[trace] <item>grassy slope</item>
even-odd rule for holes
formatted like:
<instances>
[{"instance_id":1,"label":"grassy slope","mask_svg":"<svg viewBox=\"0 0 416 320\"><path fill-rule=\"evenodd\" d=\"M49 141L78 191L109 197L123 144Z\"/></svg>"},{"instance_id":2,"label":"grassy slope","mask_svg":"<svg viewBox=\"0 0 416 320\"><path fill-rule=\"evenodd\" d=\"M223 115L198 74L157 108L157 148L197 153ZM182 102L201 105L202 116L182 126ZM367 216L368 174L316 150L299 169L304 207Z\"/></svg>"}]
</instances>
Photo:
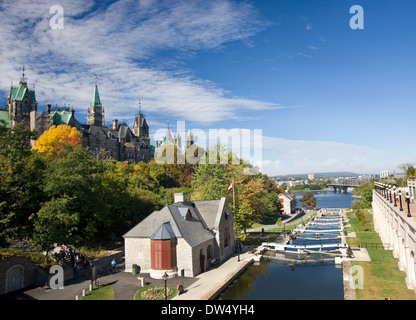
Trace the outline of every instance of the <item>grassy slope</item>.
<instances>
[{"instance_id":1,"label":"grassy slope","mask_svg":"<svg viewBox=\"0 0 416 320\"><path fill-rule=\"evenodd\" d=\"M416 299L416 293L412 290L407 289L405 282L406 273L399 270L398 265L398 259L394 258L391 250L373 249L367 249L372 262L352 262L352 265L359 265L363 267L364 271L364 290L356 289L356 296L357 300L382 300L390 296L394 300L412 300ZM379 235L375 232L371 214L365 209L366 217L366 224L363 226L358 223L357 219L350 216L349 220L353 230L356 232L357 238L348 238L348 242L351 247L357 247L361 243L382 243Z\"/></svg>"}]
</instances>

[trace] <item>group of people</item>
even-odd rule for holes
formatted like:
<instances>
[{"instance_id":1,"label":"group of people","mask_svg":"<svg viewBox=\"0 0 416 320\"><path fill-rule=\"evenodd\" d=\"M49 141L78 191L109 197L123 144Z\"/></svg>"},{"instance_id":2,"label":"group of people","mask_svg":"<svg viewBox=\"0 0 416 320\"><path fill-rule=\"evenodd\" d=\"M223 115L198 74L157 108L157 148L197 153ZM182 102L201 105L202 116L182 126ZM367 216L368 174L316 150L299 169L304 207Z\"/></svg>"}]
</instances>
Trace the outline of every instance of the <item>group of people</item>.
<instances>
[{"instance_id":1,"label":"group of people","mask_svg":"<svg viewBox=\"0 0 416 320\"><path fill-rule=\"evenodd\" d=\"M70 259L70 263L73 269L73 273L77 276L78 274L78 267L80 270L89 266L90 264L88 259L80 252L71 247L65 246L67 245L62 245L61 250L61 256L63 260L63 261L67 261L67 258L69 255Z\"/></svg>"}]
</instances>

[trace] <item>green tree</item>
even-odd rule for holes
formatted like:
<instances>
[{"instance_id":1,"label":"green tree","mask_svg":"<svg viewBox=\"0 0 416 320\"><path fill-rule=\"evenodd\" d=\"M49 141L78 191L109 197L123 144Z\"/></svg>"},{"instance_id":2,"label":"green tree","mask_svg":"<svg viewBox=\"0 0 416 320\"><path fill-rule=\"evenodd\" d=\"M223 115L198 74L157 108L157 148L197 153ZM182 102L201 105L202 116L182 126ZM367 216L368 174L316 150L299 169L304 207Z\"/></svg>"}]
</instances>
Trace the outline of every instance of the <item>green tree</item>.
<instances>
[{"instance_id":1,"label":"green tree","mask_svg":"<svg viewBox=\"0 0 416 320\"><path fill-rule=\"evenodd\" d=\"M44 181L43 190L46 196L51 200L56 200L54 204L65 203L58 198L71 199L72 208L79 216L78 234L80 240L91 241L98 233L98 226L97 221L101 220L105 212L103 208L106 204L102 200L101 189L101 183L102 177L105 171L105 162L99 160L92 156L86 148L77 148L62 158L49 162Z\"/></svg>"},{"instance_id":2,"label":"green tree","mask_svg":"<svg viewBox=\"0 0 416 320\"><path fill-rule=\"evenodd\" d=\"M360 224L360 225L364 226L366 224L367 220L365 214L363 210L359 209L358 211L357 209L356 216L357 218Z\"/></svg>"},{"instance_id":3,"label":"green tree","mask_svg":"<svg viewBox=\"0 0 416 320\"><path fill-rule=\"evenodd\" d=\"M40 248L41 250L46 252L45 262L49 252L53 248L55 243L59 245L69 243L73 243L74 239L74 232L78 229L78 225L80 221L80 214L76 212L77 206L75 198L63 196L64 197L54 198L44 204L37 214L33 217L35 221L32 242Z\"/></svg>"},{"instance_id":4,"label":"green tree","mask_svg":"<svg viewBox=\"0 0 416 320\"><path fill-rule=\"evenodd\" d=\"M224 174L219 165L203 164L205 165L199 165L197 169L195 170L195 174L193 175L191 184L193 191L191 197L195 200L210 200L219 199L225 196L228 185Z\"/></svg>"},{"instance_id":5,"label":"green tree","mask_svg":"<svg viewBox=\"0 0 416 320\"><path fill-rule=\"evenodd\" d=\"M5 245L12 239L16 237L26 237L30 231L30 223L28 219L33 212L40 201L38 192L37 192L39 181L42 177L42 171L41 158L33 157L30 144L30 140L37 136L36 132L24 128L23 124L17 124L11 129L7 127L5 122L0 119L0 245ZM39 166L33 165L37 162Z\"/></svg>"},{"instance_id":6,"label":"green tree","mask_svg":"<svg viewBox=\"0 0 416 320\"><path fill-rule=\"evenodd\" d=\"M404 163L398 166L398 168L402 170L406 175L406 179L410 178L411 177L415 177L416 175L416 170L414 166L414 163Z\"/></svg>"},{"instance_id":7,"label":"green tree","mask_svg":"<svg viewBox=\"0 0 416 320\"><path fill-rule=\"evenodd\" d=\"M362 199L361 208L371 208L372 204L372 200L374 185L374 183L370 182L365 182L360 185L354 192L355 195L359 195Z\"/></svg>"},{"instance_id":8,"label":"green tree","mask_svg":"<svg viewBox=\"0 0 416 320\"><path fill-rule=\"evenodd\" d=\"M315 208L316 206L316 200L312 192L308 192L304 194L301 200L302 206L308 208Z\"/></svg>"}]
</instances>

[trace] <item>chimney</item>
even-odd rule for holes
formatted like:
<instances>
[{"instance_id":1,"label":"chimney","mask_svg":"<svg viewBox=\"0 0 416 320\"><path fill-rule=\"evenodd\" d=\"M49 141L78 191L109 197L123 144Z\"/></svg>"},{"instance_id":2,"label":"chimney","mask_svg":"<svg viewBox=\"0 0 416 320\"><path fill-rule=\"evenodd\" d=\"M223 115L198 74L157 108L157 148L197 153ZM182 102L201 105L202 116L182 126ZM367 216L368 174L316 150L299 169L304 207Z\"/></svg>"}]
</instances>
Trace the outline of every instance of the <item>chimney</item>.
<instances>
[{"instance_id":1,"label":"chimney","mask_svg":"<svg viewBox=\"0 0 416 320\"><path fill-rule=\"evenodd\" d=\"M52 105L48 104L46 106L46 110L47 114L50 114L51 106Z\"/></svg>"},{"instance_id":2,"label":"chimney","mask_svg":"<svg viewBox=\"0 0 416 320\"><path fill-rule=\"evenodd\" d=\"M175 193L174 196L174 203L176 203L185 202L186 200L186 194L184 193Z\"/></svg>"},{"instance_id":3,"label":"chimney","mask_svg":"<svg viewBox=\"0 0 416 320\"><path fill-rule=\"evenodd\" d=\"M112 121L113 123L112 128L113 130L117 130L118 124L118 119L113 119Z\"/></svg>"}]
</instances>

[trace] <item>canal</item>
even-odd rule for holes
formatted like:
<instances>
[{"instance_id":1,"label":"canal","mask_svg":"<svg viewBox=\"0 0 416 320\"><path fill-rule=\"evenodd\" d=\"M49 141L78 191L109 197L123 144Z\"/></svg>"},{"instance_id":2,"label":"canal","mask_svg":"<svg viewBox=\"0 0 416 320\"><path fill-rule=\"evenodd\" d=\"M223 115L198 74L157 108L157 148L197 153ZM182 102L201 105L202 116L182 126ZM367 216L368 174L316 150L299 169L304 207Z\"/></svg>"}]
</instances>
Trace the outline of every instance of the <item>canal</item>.
<instances>
[{"instance_id":1,"label":"canal","mask_svg":"<svg viewBox=\"0 0 416 320\"><path fill-rule=\"evenodd\" d=\"M268 252L260 262L256 262L247 269L239 278L234 281L216 299L223 300L344 300L343 276L343 272L342 268L334 264L334 259L326 255L307 255L281 254L273 252ZM322 191L318 192L313 192L317 201L317 208L349 208L353 199L352 193L341 194L330 191ZM304 192L296 193L299 207L300 200Z\"/></svg>"}]
</instances>

